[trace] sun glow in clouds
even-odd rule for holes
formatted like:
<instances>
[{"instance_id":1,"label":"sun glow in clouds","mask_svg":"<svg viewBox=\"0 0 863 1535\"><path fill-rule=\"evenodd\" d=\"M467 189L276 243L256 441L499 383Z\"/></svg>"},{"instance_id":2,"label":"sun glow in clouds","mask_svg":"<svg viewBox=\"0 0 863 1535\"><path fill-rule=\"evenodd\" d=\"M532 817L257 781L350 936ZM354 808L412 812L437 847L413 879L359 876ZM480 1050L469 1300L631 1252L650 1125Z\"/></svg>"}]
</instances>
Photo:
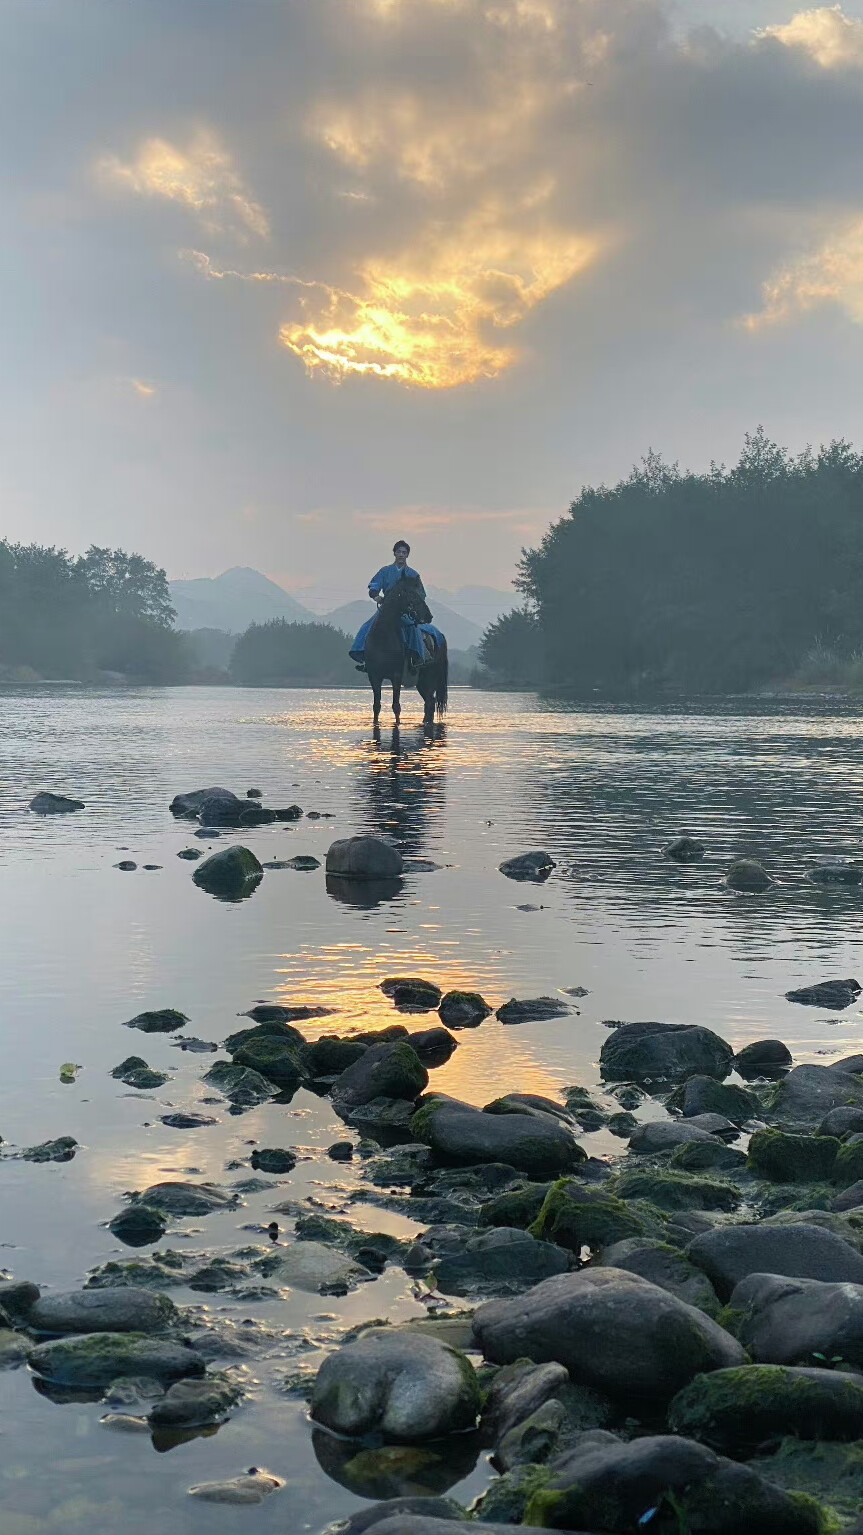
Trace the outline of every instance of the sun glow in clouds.
<instances>
[{"instance_id":1,"label":"sun glow in clouds","mask_svg":"<svg viewBox=\"0 0 863 1535\"><path fill-rule=\"evenodd\" d=\"M821 305L831 303L841 306L855 323L863 325L863 218L858 217L834 233L810 254L790 263L771 278L763 287L763 308L759 313L745 317L743 324L750 331L791 319L796 315L808 312Z\"/></svg>"},{"instance_id":2,"label":"sun glow in clouds","mask_svg":"<svg viewBox=\"0 0 863 1535\"><path fill-rule=\"evenodd\" d=\"M269 231L267 214L248 194L228 155L213 134L201 130L184 150L160 138L151 138L141 143L133 160L125 162L115 155L104 156L96 169L103 185L126 189L136 194L178 202L200 216L204 226L213 232L266 236Z\"/></svg>"},{"instance_id":3,"label":"sun glow in clouds","mask_svg":"<svg viewBox=\"0 0 863 1535\"><path fill-rule=\"evenodd\" d=\"M839 4L832 7L823 7L797 13L788 23L764 29L757 36L776 39L787 46L804 50L824 69L863 65L863 21L847 17Z\"/></svg>"},{"instance_id":4,"label":"sun glow in clouds","mask_svg":"<svg viewBox=\"0 0 863 1535\"><path fill-rule=\"evenodd\" d=\"M444 389L496 377L513 363L518 352L498 334L518 324L536 305L596 259L598 241L552 228L539 228L531 234L502 227L497 210L484 210L453 232L425 245L421 254L408 252L397 260L371 260L362 266L359 294L327 288L323 303L303 297L304 320L282 325L281 340L313 372L321 372L335 380L354 375L370 375L425 389Z\"/></svg>"}]
</instances>

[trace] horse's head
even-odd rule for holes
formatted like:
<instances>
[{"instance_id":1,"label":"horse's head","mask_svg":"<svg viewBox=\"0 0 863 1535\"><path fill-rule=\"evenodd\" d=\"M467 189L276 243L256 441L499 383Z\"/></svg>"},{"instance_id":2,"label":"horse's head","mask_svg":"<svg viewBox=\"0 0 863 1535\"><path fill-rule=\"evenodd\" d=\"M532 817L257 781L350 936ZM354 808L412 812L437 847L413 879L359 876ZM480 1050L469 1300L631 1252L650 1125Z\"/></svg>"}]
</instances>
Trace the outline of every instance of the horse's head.
<instances>
[{"instance_id":1,"label":"horse's head","mask_svg":"<svg viewBox=\"0 0 863 1535\"><path fill-rule=\"evenodd\" d=\"M387 611L406 615L419 623L431 623L432 616L421 591L421 584L418 578L404 576L388 590L382 605Z\"/></svg>"}]
</instances>

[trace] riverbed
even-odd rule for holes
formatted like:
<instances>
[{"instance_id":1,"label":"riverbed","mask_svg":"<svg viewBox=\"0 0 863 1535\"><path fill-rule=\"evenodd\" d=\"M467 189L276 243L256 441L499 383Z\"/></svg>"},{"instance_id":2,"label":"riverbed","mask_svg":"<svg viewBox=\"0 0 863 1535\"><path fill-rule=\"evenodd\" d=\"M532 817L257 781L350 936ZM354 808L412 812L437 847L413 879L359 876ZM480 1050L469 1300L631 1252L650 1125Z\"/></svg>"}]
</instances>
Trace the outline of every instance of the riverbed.
<instances>
[{"instance_id":1,"label":"riverbed","mask_svg":"<svg viewBox=\"0 0 863 1535\"><path fill-rule=\"evenodd\" d=\"M813 886L805 875L819 858L863 855L863 714L830 701L694 701L657 712L550 704L531 695L452 690L450 717L430 740L421 732L419 702L409 700L401 732L371 732L369 698L363 692L219 689L12 690L0 693L0 915L3 938L0 1100L0 1268L51 1289L80 1287L95 1267L131 1256L106 1227L128 1193L167 1178L231 1186L248 1178L255 1146L295 1147L299 1164L226 1212L176 1223L161 1247L205 1252L265 1241L275 1205L291 1199L401 1237L422 1229L407 1217L348 1200L363 1183L361 1158L340 1166L324 1154L346 1131L327 1100L300 1089L291 1101L232 1114L200 1080L215 1057L178 1049L175 1036L134 1034L122 1024L145 1009L176 1007L190 1018L182 1033L219 1044L258 1000L327 1007L333 1014L302 1026L309 1037L401 1021L379 982L400 973L482 993L495 1008L511 997L559 996L570 1010L551 1022L461 1030L451 1061L431 1075L433 1087L480 1105L510 1089L556 1096L571 1083L596 1084L606 1020L704 1023L736 1045L770 1035L786 1040L797 1063L845 1056L862 1046L863 1015L856 1005L836 1016L785 1001L789 988L829 977L859 975L863 891ZM232 1363L244 1376L245 1402L219 1430L160 1451L147 1435L111 1433L99 1401L49 1399L24 1367L0 1373L0 1526L3 1535L150 1535L154 1528L219 1535L247 1521L260 1531L317 1530L370 1499L398 1491L309 1427L305 1402L284 1384L364 1318L420 1316L427 1307L403 1269L395 1266L343 1298L289 1289L254 1300L174 1288L174 1303L246 1333L251 1347ZM308 853L323 863L330 841L358 831L392 837L408 865L399 893L378 901L328 891L323 870L269 869L248 901L222 903L196 887L180 850L244 841L266 866ZM300 804L303 817L208 843L167 809L175 793L209 784L261 789L269 806ZM283 1491L247 1511L190 1500L189 1486L234 1475L255 1464L285 1479ZM468 1503L494 1476L483 1454L444 1477L415 1465L409 1490L447 1490ZM731 858L760 857L777 882L758 898L729 893L722 877ZM497 872L504 857L546 848L557 866L543 885L514 883ZM111 1069L133 1052L170 1077L161 1089L142 1094L111 1078ZM17 1159L16 1150L65 1134L80 1143L73 1161L38 1165ZM79 796L86 808L69 816L35 817L25 807L42 788ZM708 856L688 867L663 859L662 846L682 831L703 839ZM217 1122L191 1131L165 1127L160 1115L197 1109ZM593 1155L614 1155L621 1147L603 1130L584 1139ZM279 1242L291 1242L291 1219L279 1214Z\"/></svg>"}]
</instances>

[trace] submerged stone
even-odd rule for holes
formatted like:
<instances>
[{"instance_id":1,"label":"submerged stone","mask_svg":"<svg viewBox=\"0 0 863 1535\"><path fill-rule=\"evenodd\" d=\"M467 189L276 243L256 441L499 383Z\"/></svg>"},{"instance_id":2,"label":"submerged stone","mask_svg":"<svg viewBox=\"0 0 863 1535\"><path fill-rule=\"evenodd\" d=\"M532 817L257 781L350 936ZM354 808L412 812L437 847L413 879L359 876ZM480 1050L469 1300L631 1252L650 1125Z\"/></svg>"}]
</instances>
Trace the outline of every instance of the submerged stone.
<instances>
[{"instance_id":1,"label":"submerged stone","mask_svg":"<svg viewBox=\"0 0 863 1535\"><path fill-rule=\"evenodd\" d=\"M173 1008L142 1012L126 1022L124 1026L148 1033L162 1033L173 1032L189 1022L187 1015Z\"/></svg>"},{"instance_id":2,"label":"submerged stone","mask_svg":"<svg viewBox=\"0 0 863 1535\"><path fill-rule=\"evenodd\" d=\"M44 815L70 813L85 808L85 803L67 796L47 791L42 791L34 796L29 805L29 810L34 813Z\"/></svg>"},{"instance_id":3,"label":"submerged stone","mask_svg":"<svg viewBox=\"0 0 863 1535\"><path fill-rule=\"evenodd\" d=\"M726 884L728 888L741 892L758 893L765 891L774 882L763 865L758 860L742 858L731 862L726 875Z\"/></svg>"},{"instance_id":4,"label":"submerged stone","mask_svg":"<svg viewBox=\"0 0 863 1535\"><path fill-rule=\"evenodd\" d=\"M146 1337L140 1334L101 1332L83 1336L75 1336L41 1344L30 1350L29 1363L36 1374L54 1384L85 1389L105 1386L120 1376L146 1375L161 1381L170 1381L189 1376L202 1376L205 1370L204 1360L194 1349L182 1343Z\"/></svg>"},{"instance_id":5,"label":"submerged stone","mask_svg":"<svg viewBox=\"0 0 863 1535\"><path fill-rule=\"evenodd\" d=\"M760 1040L743 1047L735 1056L735 1064L741 1075L746 1079L761 1077L771 1078L781 1074L790 1069L793 1063L791 1053L781 1040Z\"/></svg>"},{"instance_id":6,"label":"submerged stone","mask_svg":"<svg viewBox=\"0 0 863 1535\"><path fill-rule=\"evenodd\" d=\"M551 1020L569 1015L569 1006L559 998L543 996L537 998L520 1000L513 997L497 1010L496 1016L502 1024L509 1025Z\"/></svg>"},{"instance_id":7,"label":"submerged stone","mask_svg":"<svg viewBox=\"0 0 863 1535\"><path fill-rule=\"evenodd\" d=\"M72 1137L62 1136L54 1140L50 1140L24 1149L18 1154L20 1158L27 1161L39 1163L55 1162L62 1163L70 1161L74 1158L78 1145L77 1141Z\"/></svg>"},{"instance_id":8,"label":"submerged stone","mask_svg":"<svg viewBox=\"0 0 863 1535\"><path fill-rule=\"evenodd\" d=\"M499 871L508 878L518 881L544 882L556 866L554 859L545 851L532 851L507 859L499 865Z\"/></svg>"},{"instance_id":9,"label":"submerged stone","mask_svg":"<svg viewBox=\"0 0 863 1535\"><path fill-rule=\"evenodd\" d=\"M209 893L228 899L239 898L253 890L263 877L263 870L258 858L248 849L241 846L233 846L213 854L197 866L192 877L195 884Z\"/></svg>"},{"instance_id":10,"label":"submerged stone","mask_svg":"<svg viewBox=\"0 0 863 1535\"><path fill-rule=\"evenodd\" d=\"M176 1319L176 1309L168 1297L134 1286L123 1286L116 1289L104 1288L42 1295L30 1310L28 1324L37 1331L61 1334L113 1333L150 1333L162 1331Z\"/></svg>"},{"instance_id":11,"label":"submerged stone","mask_svg":"<svg viewBox=\"0 0 863 1535\"><path fill-rule=\"evenodd\" d=\"M151 1186L132 1197L135 1204L154 1207L172 1216L202 1216L213 1212L233 1208L238 1202L236 1196L229 1195L213 1184L194 1184L177 1181L164 1181Z\"/></svg>"},{"instance_id":12,"label":"submerged stone","mask_svg":"<svg viewBox=\"0 0 863 1535\"><path fill-rule=\"evenodd\" d=\"M162 1211L146 1205L132 1205L118 1213L108 1224L108 1229L120 1240L131 1247L139 1247L152 1244L160 1240L167 1228L167 1218Z\"/></svg>"},{"instance_id":13,"label":"submerged stone","mask_svg":"<svg viewBox=\"0 0 863 1535\"><path fill-rule=\"evenodd\" d=\"M603 1078L612 1081L677 1081L699 1074L724 1079L732 1070L733 1058L731 1047L715 1033L701 1026L679 1025L660 1023L617 1024L603 1044L600 1055L600 1067Z\"/></svg>"},{"instance_id":14,"label":"submerged stone","mask_svg":"<svg viewBox=\"0 0 863 1535\"><path fill-rule=\"evenodd\" d=\"M491 1014L492 1008L479 993L451 990L442 997L438 1010L442 1023L451 1028L460 1028L477 1027Z\"/></svg>"},{"instance_id":15,"label":"submerged stone","mask_svg":"<svg viewBox=\"0 0 863 1535\"><path fill-rule=\"evenodd\" d=\"M861 986L854 978L840 980L831 980L795 989L785 993L787 1000L805 1005L821 1007L833 1010L844 1010L854 1002L861 995Z\"/></svg>"},{"instance_id":16,"label":"submerged stone","mask_svg":"<svg viewBox=\"0 0 863 1535\"><path fill-rule=\"evenodd\" d=\"M328 849L326 859L326 870L329 875L352 880L385 880L398 878L403 873L403 861L401 853L393 844L378 837L361 835L335 841Z\"/></svg>"},{"instance_id":17,"label":"submerged stone","mask_svg":"<svg viewBox=\"0 0 863 1535\"><path fill-rule=\"evenodd\" d=\"M458 1351L430 1337L382 1328L373 1330L329 1355L318 1372L312 1397L311 1416L333 1432L357 1438L376 1431L386 1438L418 1443L474 1427L481 1405L479 1384L470 1361Z\"/></svg>"}]
</instances>

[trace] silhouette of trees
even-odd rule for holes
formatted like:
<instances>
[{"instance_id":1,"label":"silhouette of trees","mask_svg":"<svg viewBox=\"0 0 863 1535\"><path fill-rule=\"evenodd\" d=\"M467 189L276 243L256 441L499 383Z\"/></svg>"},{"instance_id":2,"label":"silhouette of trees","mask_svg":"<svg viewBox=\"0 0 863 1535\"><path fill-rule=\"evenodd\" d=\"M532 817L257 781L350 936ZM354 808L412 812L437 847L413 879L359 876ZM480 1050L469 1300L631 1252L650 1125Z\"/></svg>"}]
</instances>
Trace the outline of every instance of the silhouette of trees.
<instances>
[{"instance_id":1,"label":"silhouette of trees","mask_svg":"<svg viewBox=\"0 0 863 1535\"><path fill-rule=\"evenodd\" d=\"M350 685L356 682L357 675L347 653L351 640L348 636L324 623L302 623L276 619L262 624L252 624L237 640L230 660L230 674L236 683L246 686L314 683L324 685Z\"/></svg>"}]
</instances>

